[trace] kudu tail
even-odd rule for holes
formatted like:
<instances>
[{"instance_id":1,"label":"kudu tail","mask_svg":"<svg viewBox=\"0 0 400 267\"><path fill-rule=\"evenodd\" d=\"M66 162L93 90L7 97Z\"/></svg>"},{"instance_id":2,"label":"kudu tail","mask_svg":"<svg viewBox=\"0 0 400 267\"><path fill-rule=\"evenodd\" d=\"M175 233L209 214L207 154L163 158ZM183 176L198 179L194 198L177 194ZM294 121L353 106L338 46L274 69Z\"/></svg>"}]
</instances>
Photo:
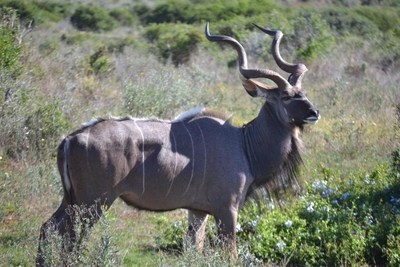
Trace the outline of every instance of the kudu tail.
<instances>
[{"instance_id":1,"label":"kudu tail","mask_svg":"<svg viewBox=\"0 0 400 267\"><path fill-rule=\"evenodd\" d=\"M68 159L69 142L68 138L65 138L62 142L58 148L57 160L58 166L59 171L61 178L64 194L64 198L65 200L68 205L73 205L73 190L69 172Z\"/></svg>"}]
</instances>

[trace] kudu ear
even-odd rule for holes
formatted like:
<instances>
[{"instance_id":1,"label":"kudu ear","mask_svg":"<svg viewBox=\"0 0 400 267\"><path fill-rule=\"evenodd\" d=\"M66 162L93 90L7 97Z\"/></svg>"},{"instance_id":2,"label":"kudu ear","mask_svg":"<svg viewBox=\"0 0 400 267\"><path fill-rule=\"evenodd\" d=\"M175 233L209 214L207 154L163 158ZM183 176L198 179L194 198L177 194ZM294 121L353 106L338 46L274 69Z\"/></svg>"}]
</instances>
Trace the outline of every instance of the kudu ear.
<instances>
[{"instance_id":1,"label":"kudu ear","mask_svg":"<svg viewBox=\"0 0 400 267\"><path fill-rule=\"evenodd\" d=\"M241 81L243 86L248 94L253 97L264 97L267 95L268 91L268 90L275 89L277 88L275 87L270 87L262 83L255 80L245 78L244 76L240 75Z\"/></svg>"}]
</instances>

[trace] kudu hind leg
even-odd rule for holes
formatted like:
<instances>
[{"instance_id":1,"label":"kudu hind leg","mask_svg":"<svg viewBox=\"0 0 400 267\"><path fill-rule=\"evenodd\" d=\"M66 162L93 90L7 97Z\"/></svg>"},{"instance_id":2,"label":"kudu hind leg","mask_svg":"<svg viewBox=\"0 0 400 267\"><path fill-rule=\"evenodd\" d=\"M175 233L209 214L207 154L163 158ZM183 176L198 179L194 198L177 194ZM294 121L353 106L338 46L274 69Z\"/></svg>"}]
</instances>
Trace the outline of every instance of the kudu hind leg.
<instances>
[{"instance_id":1,"label":"kudu hind leg","mask_svg":"<svg viewBox=\"0 0 400 267\"><path fill-rule=\"evenodd\" d=\"M46 249L49 244L49 239L52 234L56 233L63 237L63 248L66 252L72 250L72 245L75 240L75 232L73 226L73 220L68 210L68 206L64 199L63 199L61 204L57 211L52 215L50 219L45 222L42 226L40 230L40 235L38 248L38 252L36 260L36 266L45 266L46 253Z\"/></svg>"},{"instance_id":2,"label":"kudu hind leg","mask_svg":"<svg viewBox=\"0 0 400 267\"><path fill-rule=\"evenodd\" d=\"M208 216L206 213L198 211L192 210L188 210L188 220L189 224L188 235L191 241L191 244L196 246L200 251L203 249L205 237L205 232Z\"/></svg>"}]
</instances>

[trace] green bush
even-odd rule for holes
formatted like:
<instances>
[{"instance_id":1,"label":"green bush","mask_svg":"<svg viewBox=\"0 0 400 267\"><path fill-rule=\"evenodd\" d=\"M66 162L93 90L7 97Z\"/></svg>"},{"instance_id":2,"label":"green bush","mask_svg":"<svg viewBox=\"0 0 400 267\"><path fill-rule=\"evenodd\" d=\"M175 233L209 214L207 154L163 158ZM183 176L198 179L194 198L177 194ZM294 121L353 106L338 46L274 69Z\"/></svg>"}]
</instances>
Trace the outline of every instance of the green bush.
<instances>
[{"instance_id":1,"label":"green bush","mask_svg":"<svg viewBox=\"0 0 400 267\"><path fill-rule=\"evenodd\" d=\"M188 22L189 18L187 17L191 12L193 8L189 0L169 0L157 5L152 9L147 9L143 7L139 8L138 6L135 11L141 11L140 17L143 22L147 24L152 23L169 23L184 22Z\"/></svg>"},{"instance_id":2,"label":"green bush","mask_svg":"<svg viewBox=\"0 0 400 267\"><path fill-rule=\"evenodd\" d=\"M58 3L51 1L35 1L33 2L42 12L46 12L46 15L51 14L50 18L52 18L52 21L58 21L64 18L66 18L72 15L72 5L69 3Z\"/></svg>"},{"instance_id":3,"label":"green bush","mask_svg":"<svg viewBox=\"0 0 400 267\"><path fill-rule=\"evenodd\" d=\"M1 114L0 118L1 128L1 132L0 144L4 154L13 159L22 159L26 156L30 157L32 161L39 161L44 159L48 159L49 156L54 155L61 136L70 129L70 123L65 117L62 111L62 102L56 99L43 96L37 88L27 87L21 82L14 80L12 91L8 100L2 104L0 108Z\"/></svg>"},{"instance_id":4,"label":"green bush","mask_svg":"<svg viewBox=\"0 0 400 267\"><path fill-rule=\"evenodd\" d=\"M398 173L400 174L400 148L398 149L393 151L391 155L392 157L392 166L393 172ZM395 139L396 137L399 141L400 139L400 103L398 103L396 109L396 120L397 118L396 124L394 129L395 135Z\"/></svg>"},{"instance_id":5,"label":"green bush","mask_svg":"<svg viewBox=\"0 0 400 267\"><path fill-rule=\"evenodd\" d=\"M152 50L166 62L167 60L171 60L174 65L177 66L188 62L190 58L190 54L197 48L203 37L203 32L199 28L184 24L152 24L145 28L144 36L152 43Z\"/></svg>"},{"instance_id":6,"label":"green bush","mask_svg":"<svg viewBox=\"0 0 400 267\"><path fill-rule=\"evenodd\" d=\"M34 4L21 0L3 0L1 1L0 2L0 7L8 7L18 11L19 18L23 21L29 21L34 19L37 17L39 10Z\"/></svg>"},{"instance_id":7,"label":"green bush","mask_svg":"<svg viewBox=\"0 0 400 267\"><path fill-rule=\"evenodd\" d=\"M85 41L93 39L95 33L91 32L79 32L75 33L71 33L69 34L63 33L60 38L61 41L64 42L69 45L81 45L86 42Z\"/></svg>"},{"instance_id":8,"label":"green bush","mask_svg":"<svg viewBox=\"0 0 400 267\"><path fill-rule=\"evenodd\" d=\"M0 52L0 72L5 73L9 75L14 79L20 75L22 71L22 64L20 60L22 49L22 44L18 41L19 35L18 29L19 25L18 18L15 10L7 8L2 8L0 11ZM0 84L0 88L2 88L2 92L5 93L4 89L1 82ZM7 98L7 95L3 94L2 95Z\"/></svg>"},{"instance_id":9,"label":"green bush","mask_svg":"<svg viewBox=\"0 0 400 267\"><path fill-rule=\"evenodd\" d=\"M102 8L97 6L80 6L74 12L70 19L71 23L78 29L84 31L82 30L93 31L108 31L113 29L118 26L118 22L111 16L110 16L109 12Z\"/></svg>"},{"instance_id":10,"label":"green bush","mask_svg":"<svg viewBox=\"0 0 400 267\"><path fill-rule=\"evenodd\" d=\"M122 8L116 8L110 11L110 16L112 17L122 25L125 26L130 26L134 24L135 22L135 18L133 14L130 10Z\"/></svg>"},{"instance_id":11,"label":"green bush","mask_svg":"<svg viewBox=\"0 0 400 267\"><path fill-rule=\"evenodd\" d=\"M335 173L331 170L322 168L321 172L323 178L310 181L304 194L297 203L292 203L283 210L269 209L265 208L265 204L260 204L266 212L260 213L254 212L256 204L250 204L240 215L239 222L241 226L238 232L241 242L250 242L252 249L256 256L277 263L290 259L290 265L335 266L351 265L353 266L369 264L373 265L377 263L393 265L386 252L388 244L387 235L398 236L398 215L400 211L400 184L398 180L398 174L391 173L387 166L381 166L369 174L362 173L342 180L339 173ZM397 240L392 240L391 248L395 248Z\"/></svg>"},{"instance_id":12,"label":"green bush","mask_svg":"<svg viewBox=\"0 0 400 267\"><path fill-rule=\"evenodd\" d=\"M47 1L39 2L34 1L14 0L0 0L0 7L7 7L11 8L16 9L19 16L22 21L27 22L33 20L37 24L44 23L50 21L58 21L70 15L71 10L69 4L61 3L52 3Z\"/></svg>"},{"instance_id":13,"label":"green bush","mask_svg":"<svg viewBox=\"0 0 400 267\"><path fill-rule=\"evenodd\" d=\"M51 101L43 99L43 104L32 112L32 114L26 114L27 116L24 124L24 128L26 132L25 136L29 146L29 149L36 151L36 155L45 158L49 155L55 155L55 149L59 143L61 136L66 133L70 125L68 121L64 118L64 114L62 113L61 104L56 100ZM41 101L38 98L37 101Z\"/></svg>"},{"instance_id":14,"label":"green bush","mask_svg":"<svg viewBox=\"0 0 400 267\"><path fill-rule=\"evenodd\" d=\"M294 33L287 36L286 43L294 45L293 51L297 51L297 56L304 59L308 60L312 59L319 58L329 53L331 48L334 43L334 39L325 20L322 19L321 16L308 13L300 13L300 17L299 15L294 22Z\"/></svg>"},{"instance_id":15,"label":"green bush","mask_svg":"<svg viewBox=\"0 0 400 267\"><path fill-rule=\"evenodd\" d=\"M400 259L400 229L399 225L400 203L400 172L392 172L388 165L378 166L372 173L361 173L353 175L343 180L340 173L327 168L321 167L319 178L310 181L306 184L304 193L297 199L287 203L283 200L279 200L282 209L277 209L274 202L268 199L256 201L250 200L239 214L237 232L239 247L245 244L249 245L251 253L256 257L269 264L280 264L292 266L373 266L377 264L384 266L398 266ZM181 226L186 224L179 221L171 228L164 232L162 246L166 249L180 249L186 228Z\"/></svg>"},{"instance_id":16,"label":"green bush","mask_svg":"<svg viewBox=\"0 0 400 267\"><path fill-rule=\"evenodd\" d=\"M329 7L321 10L321 16L325 19L332 30L342 35L347 33L359 35L374 34L379 31L379 28L369 19L357 13L355 9L351 8Z\"/></svg>"},{"instance_id":17,"label":"green bush","mask_svg":"<svg viewBox=\"0 0 400 267\"><path fill-rule=\"evenodd\" d=\"M360 7L355 9L355 12L368 19L374 23L379 29L380 31L385 32L395 29L400 27L400 19L399 12L392 8L387 8L367 7Z\"/></svg>"},{"instance_id":18,"label":"green bush","mask_svg":"<svg viewBox=\"0 0 400 267\"><path fill-rule=\"evenodd\" d=\"M375 35L371 36L370 40L370 44L372 45L370 58L376 61L381 67L384 72L388 73L392 72L396 73L400 64L400 31L397 29L391 30L385 33L381 32L376 32Z\"/></svg>"},{"instance_id":19,"label":"green bush","mask_svg":"<svg viewBox=\"0 0 400 267\"><path fill-rule=\"evenodd\" d=\"M88 64L87 75L95 74L96 75L105 74L110 71L111 67L112 68L111 64L106 47L102 46L89 56L88 60Z\"/></svg>"},{"instance_id":20,"label":"green bush","mask_svg":"<svg viewBox=\"0 0 400 267\"><path fill-rule=\"evenodd\" d=\"M243 16L248 17L259 14L271 12L276 6L275 2L272 0L260 0L251 2L244 0L233 1L227 0L209 1L187 0L170 0L156 5L152 8L144 5L137 6L134 10L144 24L155 23L174 23L178 22L191 24L196 22L209 21L215 22L223 20L229 20L231 21L238 16Z\"/></svg>"}]
</instances>

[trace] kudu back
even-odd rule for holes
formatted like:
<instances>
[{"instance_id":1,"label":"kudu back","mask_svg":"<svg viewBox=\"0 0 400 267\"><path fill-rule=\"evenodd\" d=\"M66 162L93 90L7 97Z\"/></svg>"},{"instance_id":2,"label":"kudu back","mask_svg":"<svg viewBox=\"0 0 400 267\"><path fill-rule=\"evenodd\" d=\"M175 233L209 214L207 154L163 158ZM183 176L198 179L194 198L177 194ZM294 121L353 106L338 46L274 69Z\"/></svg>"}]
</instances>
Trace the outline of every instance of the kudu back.
<instances>
[{"instance_id":1,"label":"kudu back","mask_svg":"<svg viewBox=\"0 0 400 267\"><path fill-rule=\"evenodd\" d=\"M236 252L236 224L238 212L249 195L256 189L262 186L274 188L296 182L296 173L301 162L298 134L305 124L315 124L319 118L319 112L307 98L305 90L300 85L307 68L302 64L291 64L283 60L279 52L279 44L283 34L279 31L271 31L256 25L262 31L274 37L271 50L276 63L283 70L290 73L288 81L276 72L266 69L251 69L247 67L247 57L243 46L236 40L228 36L210 35L208 23L205 32L207 40L226 43L237 51L241 82L250 96L264 98L265 102L256 118L239 129L228 123L226 118L216 116L206 109L202 108L188 112L171 121L129 118L115 119L98 119L84 126L66 137L58 147L58 165L64 191L64 195L60 207L42 227L36 264L40 266L45 265L46 259L43 249L49 227L73 242L77 239L73 228L74 216L87 217L93 225L100 217L102 212L101 206L109 207L118 196L127 204L143 210L158 211L167 211L181 208L188 209L189 225L189 233L193 243L201 247L208 215L214 216L217 225L219 237ZM73 205L87 205L86 213L68 212ZM253 79L265 78L273 81L277 86L268 86ZM70 245L65 248L67 252L72 249Z\"/></svg>"}]
</instances>

